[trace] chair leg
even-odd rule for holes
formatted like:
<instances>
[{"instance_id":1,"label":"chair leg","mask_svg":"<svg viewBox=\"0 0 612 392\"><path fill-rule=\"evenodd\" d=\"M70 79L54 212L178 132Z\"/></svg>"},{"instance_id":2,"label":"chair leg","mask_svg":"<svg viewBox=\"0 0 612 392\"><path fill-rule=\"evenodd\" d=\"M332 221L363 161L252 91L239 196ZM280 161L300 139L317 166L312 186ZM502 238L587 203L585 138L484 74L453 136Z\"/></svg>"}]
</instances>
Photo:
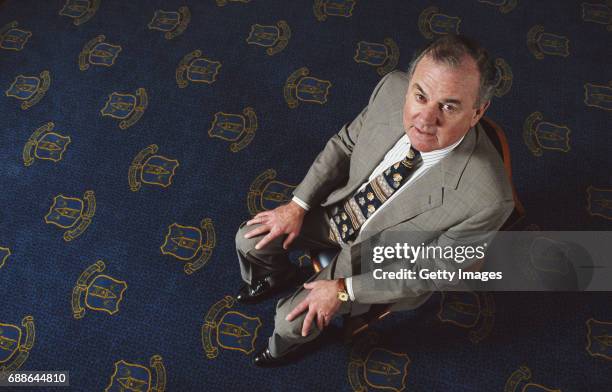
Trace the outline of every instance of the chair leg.
<instances>
[{"instance_id":1,"label":"chair leg","mask_svg":"<svg viewBox=\"0 0 612 392\"><path fill-rule=\"evenodd\" d=\"M346 345L351 342L355 336L368 329L373 324L379 320L381 320L392 312L390 310L390 305L386 304L373 304L369 311L362 315L352 317L346 314L343 319L343 340Z\"/></svg>"}]
</instances>

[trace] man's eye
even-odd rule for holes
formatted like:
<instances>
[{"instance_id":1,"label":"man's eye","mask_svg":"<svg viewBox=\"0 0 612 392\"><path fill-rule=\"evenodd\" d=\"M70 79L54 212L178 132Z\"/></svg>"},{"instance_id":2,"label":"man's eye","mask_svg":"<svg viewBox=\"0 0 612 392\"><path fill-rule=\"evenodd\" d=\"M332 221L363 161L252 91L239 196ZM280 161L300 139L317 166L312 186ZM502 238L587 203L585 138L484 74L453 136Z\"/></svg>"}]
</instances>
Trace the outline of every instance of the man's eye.
<instances>
[{"instance_id":1,"label":"man's eye","mask_svg":"<svg viewBox=\"0 0 612 392\"><path fill-rule=\"evenodd\" d=\"M422 94L417 93L415 96L417 101L422 102L426 99L425 98Z\"/></svg>"},{"instance_id":2,"label":"man's eye","mask_svg":"<svg viewBox=\"0 0 612 392\"><path fill-rule=\"evenodd\" d=\"M442 106L442 110L446 112L454 112L456 109L456 107L451 105L445 104L443 105Z\"/></svg>"}]
</instances>

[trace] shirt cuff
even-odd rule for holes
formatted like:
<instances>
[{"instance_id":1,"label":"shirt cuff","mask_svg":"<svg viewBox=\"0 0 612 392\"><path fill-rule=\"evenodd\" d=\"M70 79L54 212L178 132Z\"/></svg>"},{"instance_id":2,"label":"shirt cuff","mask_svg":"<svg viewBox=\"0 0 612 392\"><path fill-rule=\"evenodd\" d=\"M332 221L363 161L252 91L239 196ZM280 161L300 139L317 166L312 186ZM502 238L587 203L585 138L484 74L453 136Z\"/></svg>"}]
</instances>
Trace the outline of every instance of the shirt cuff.
<instances>
[{"instance_id":1,"label":"shirt cuff","mask_svg":"<svg viewBox=\"0 0 612 392\"><path fill-rule=\"evenodd\" d=\"M293 201L305 210L308 211L310 210L310 206L308 204L297 197L295 196L293 196L292 201Z\"/></svg>"},{"instance_id":2,"label":"shirt cuff","mask_svg":"<svg viewBox=\"0 0 612 392\"><path fill-rule=\"evenodd\" d=\"M355 301L355 297L353 292L352 281L352 277L349 277L345 278L345 283L348 294L351 301Z\"/></svg>"}]
</instances>

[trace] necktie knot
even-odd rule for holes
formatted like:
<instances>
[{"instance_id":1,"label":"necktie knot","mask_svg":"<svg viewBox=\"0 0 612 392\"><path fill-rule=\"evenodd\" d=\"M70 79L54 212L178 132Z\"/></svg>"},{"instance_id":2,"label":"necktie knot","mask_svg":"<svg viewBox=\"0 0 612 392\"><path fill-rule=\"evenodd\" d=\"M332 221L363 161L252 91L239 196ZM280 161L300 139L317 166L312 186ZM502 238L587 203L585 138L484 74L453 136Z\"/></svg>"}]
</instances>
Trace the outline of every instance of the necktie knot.
<instances>
[{"instance_id":1,"label":"necktie knot","mask_svg":"<svg viewBox=\"0 0 612 392\"><path fill-rule=\"evenodd\" d=\"M420 152L414 149L411 144L411 146L407 154L407 158L409 159L413 159L416 157L414 156L420 155Z\"/></svg>"},{"instance_id":2,"label":"necktie knot","mask_svg":"<svg viewBox=\"0 0 612 392\"><path fill-rule=\"evenodd\" d=\"M414 149L411 144L411 146L406 156L402 161L402 165L403 164L408 168L412 168L416 165L421 162L422 158L420 153L419 151Z\"/></svg>"}]
</instances>

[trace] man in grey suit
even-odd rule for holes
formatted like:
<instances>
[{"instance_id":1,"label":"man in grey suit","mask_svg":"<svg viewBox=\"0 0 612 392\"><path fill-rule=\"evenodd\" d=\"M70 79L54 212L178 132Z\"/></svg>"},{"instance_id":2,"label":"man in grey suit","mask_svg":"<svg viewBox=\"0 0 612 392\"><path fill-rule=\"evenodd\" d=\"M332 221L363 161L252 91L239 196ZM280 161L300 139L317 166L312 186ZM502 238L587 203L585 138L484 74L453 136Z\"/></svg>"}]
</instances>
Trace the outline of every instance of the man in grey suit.
<instances>
[{"instance_id":1,"label":"man in grey suit","mask_svg":"<svg viewBox=\"0 0 612 392\"><path fill-rule=\"evenodd\" d=\"M315 339L336 315L365 313L372 304L393 303L395 309L410 309L421 305L434 291L442 288L442 282L434 279L393 280L381 288L370 270L362 270L361 249L364 241L376 236L382 241L393 233L402 232L406 243L441 246L470 243L467 233L495 231L504 223L514 206L511 188L500 157L478 123L489 105L494 88L495 68L486 50L463 36L447 35L433 42L416 57L407 73L395 71L385 76L375 88L365 109L328 141L295 191L292 201L273 210L260 213L241 226L236 237L237 250L244 284L236 298L243 303L256 302L296 281L296 267L289 262L287 252L295 247L312 249L337 247L339 252L335 260L290 296L280 300L277 305L274 331L265 350L256 354L253 360L257 366L284 365L288 354L304 343ZM412 264L393 262L384 266L382 271L393 272L409 266L412 270L443 268L443 259L420 257Z\"/></svg>"}]
</instances>

